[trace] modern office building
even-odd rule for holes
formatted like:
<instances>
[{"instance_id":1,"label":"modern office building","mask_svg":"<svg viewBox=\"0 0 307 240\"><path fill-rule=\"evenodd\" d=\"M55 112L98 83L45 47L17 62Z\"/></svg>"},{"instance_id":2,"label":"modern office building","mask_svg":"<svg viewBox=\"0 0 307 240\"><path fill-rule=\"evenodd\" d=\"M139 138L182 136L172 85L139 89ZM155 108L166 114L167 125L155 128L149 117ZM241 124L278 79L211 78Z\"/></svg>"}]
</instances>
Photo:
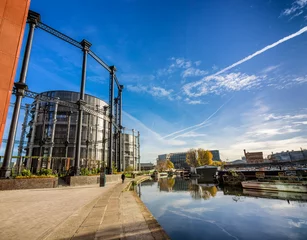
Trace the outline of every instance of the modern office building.
<instances>
[{"instance_id":1,"label":"modern office building","mask_svg":"<svg viewBox=\"0 0 307 240\"><path fill-rule=\"evenodd\" d=\"M178 169L188 168L188 164L186 162L186 158L187 152L177 152L179 153L174 153L164 154L158 155L157 162L160 161L164 161L169 160L173 163L175 168ZM212 153L213 157L212 161L221 161L220 157L219 150L208 150Z\"/></svg>"},{"instance_id":2,"label":"modern office building","mask_svg":"<svg viewBox=\"0 0 307 240\"><path fill-rule=\"evenodd\" d=\"M27 148L27 156L32 157L32 169L43 167L44 168L51 166L47 166L47 157L57 158L61 157L66 158L74 158L75 151L77 118L78 112L65 106L56 104L53 102L44 102L36 99L32 106L31 112L31 119L29 123L29 130ZM82 128L81 147L81 166L89 163L89 161L101 160L103 153L103 129L104 121L103 119L90 114L84 113ZM50 91L39 94L41 95L54 98L58 98L65 101L73 102L77 102L79 98L79 93L70 91ZM100 99L86 94L85 97L85 101L92 110L101 110L106 111L107 103ZM105 151L106 157L108 148L107 142L106 141ZM108 135L108 128L106 125L106 138ZM41 163L38 159L42 159Z\"/></svg>"},{"instance_id":3,"label":"modern office building","mask_svg":"<svg viewBox=\"0 0 307 240\"><path fill-rule=\"evenodd\" d=\"M219 150L208 150L212 153L213 157L212 160L215 161L221 161L220 156Z\"/></svg>"}]
</instances>

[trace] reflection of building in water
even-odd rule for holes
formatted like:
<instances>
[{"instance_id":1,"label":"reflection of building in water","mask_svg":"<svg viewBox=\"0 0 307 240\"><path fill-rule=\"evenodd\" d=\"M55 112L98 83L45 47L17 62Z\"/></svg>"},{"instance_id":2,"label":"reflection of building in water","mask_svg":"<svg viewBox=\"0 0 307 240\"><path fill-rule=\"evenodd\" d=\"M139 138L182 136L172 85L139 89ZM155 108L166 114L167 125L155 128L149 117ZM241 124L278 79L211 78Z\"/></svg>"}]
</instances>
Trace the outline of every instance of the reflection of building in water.
<instances>
[{"instance_id":1,"label":"reflection of building in water","mask_svg":"<svg viewBox=\"0 0 307 240\"><path fill-rule=\"evenodd\" d=\"M173 191L173 187L175 183L175 179L173 178L160 178L158 182L158 183L160 190L160 191L164 191L169 192Z\"/></svg>"},{"instance_id":2,"label":"reflection of building in water","mask_svg":"<svg viewBox=\"0 0 307 240\"><path fill-rule=\"evenodd\" d=\"M215 185L209 186L211 185L206 186L194 184L191 182L190 181L189 187L189 191L191 196L195 199L202 199L206 200L212 197L215 197L217 192L217 189Z\"/></svg>"},{"instance_id":3,"label":"reflection of building in water","mask_svg":"<svg viewBox=\"0 0 307 240\"><path fill-rule=\"evenodd\" d=\"M158 184L161 192L162 191L168 191L166 192L173 191L187 191L189 188L189 181L187 181L181 178L160 178L158 182Z\"/></svg>"}]
</instances>

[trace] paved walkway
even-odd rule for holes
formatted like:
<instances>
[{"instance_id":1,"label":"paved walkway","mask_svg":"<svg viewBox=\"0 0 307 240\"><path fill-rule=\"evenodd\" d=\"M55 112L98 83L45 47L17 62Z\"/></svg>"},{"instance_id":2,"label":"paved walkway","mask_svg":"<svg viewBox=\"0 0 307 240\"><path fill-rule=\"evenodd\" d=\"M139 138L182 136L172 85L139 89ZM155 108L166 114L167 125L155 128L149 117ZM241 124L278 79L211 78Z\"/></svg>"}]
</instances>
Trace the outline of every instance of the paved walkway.
<instances>
[{"instance_id":1,"label":"paved walkway","mask_svg":"<svg viewBox=\"0 0 307 240\"><path fill-rule=\"evenodd\" d=\"M122 192L128 183L108 184L104 189L97 186L52 189L5 191L0 192L0 239L72 239L76 240L89 239L168 239L168 237L144 205L137 196L135 192Z\"/></svg>"}]
</instances>

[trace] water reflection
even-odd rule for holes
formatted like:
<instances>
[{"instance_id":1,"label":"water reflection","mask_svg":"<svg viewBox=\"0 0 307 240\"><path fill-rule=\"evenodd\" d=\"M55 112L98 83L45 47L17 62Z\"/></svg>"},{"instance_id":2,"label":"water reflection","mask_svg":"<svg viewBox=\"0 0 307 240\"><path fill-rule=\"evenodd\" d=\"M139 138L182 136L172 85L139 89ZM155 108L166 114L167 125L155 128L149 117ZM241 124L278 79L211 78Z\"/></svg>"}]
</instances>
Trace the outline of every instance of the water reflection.
<instances>
[{"instance_id":1,"label":"water reflection","mask_svg":"<svg viewBox=\"0 0 307 240\"><path fill-rule=\"evenodd\" d=\"M146 205L172 239L260 239L264 240L268 239L304 239L307 235L307 194L272 192L263 192L247 190L241 188L225 187L220 187L213 184L206 184L202 183L201 179L189 180L181 178L161 178L155 182L151 181L143 182L141 188L142 194L141 198Z\"/></svg>"}]
</instances>

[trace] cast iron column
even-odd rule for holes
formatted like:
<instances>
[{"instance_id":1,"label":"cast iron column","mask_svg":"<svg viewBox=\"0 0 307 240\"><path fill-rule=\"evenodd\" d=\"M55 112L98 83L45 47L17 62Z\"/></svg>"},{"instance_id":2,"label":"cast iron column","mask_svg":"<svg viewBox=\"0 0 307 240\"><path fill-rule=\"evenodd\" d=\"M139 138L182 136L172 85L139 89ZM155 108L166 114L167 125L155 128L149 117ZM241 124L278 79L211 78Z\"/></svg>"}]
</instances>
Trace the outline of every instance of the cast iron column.
<instances>
[{"instance_id":1,"label":"cast iron column","mask_svg":"<svg viewBox=\"0 0 307 240\"><path fill-rule=\"evenodd\" d=\"M57 119L58 102L53 103L55 104L53 117L52 126L52 130L50 142L49 144L50 144L48 160L47 169L50 169L52 164L52 168L53 170L54 168L54 162L52 163L52 154L54 146L54 140L56 127ZM50 122L50 119L49 120Z\"/></svg>"},{"instance_id":2,"label":"cast iron column","mask_svg":"<svg viewBox=\"0 0 307 240\"><path fill-rule=\"evenodd\" d=\"M140 155L140 133L138 130L138 167L139 169L137 170L141 171Z\"/></svg>"},{"instance_id":3,"label":"cast iron column","mask_svg":"<svg viewBox=\"0 0 307 240\"><path fill-rule=\"evenodd\" d=\"M29 169L32 163L32 156L34 143L36 131L37 124L37 120L39 111L39 106L40 104L38 98L36 99L36 103L34 115L32 126L31 134L30 140L29 149L28 155L29 157L27 161L26 168Z\"/></svg>"},{"instance_id":4,"label":"cast iron column","mask_svg":"<svg viewBox=\"0 0 307 240\"><path fill-rule=\"evenodd\" d=\"M75 160L74 171L74 175L80 175L80 165L81 145L82 128L83 116L83 105L85 105L84 97L85 93L86 70L87 56L91 43L85 40L82 40L81 44L83 47L82 52L83 50L83 55L82 74L80 90L80 98L78 102L76 103L79 105L77 129L76 143L75 152Z\"/></svg>"},{"instance_id":5,"label":"cast iron column","mask_svg":"<svg viewBox=\"0 0 307 240\"><path fill-rule=\"evenodd\" d=\"M24 146L24 142L26 131L28 119L30 105L28 104L26 104L25 114L24 116L24 120L22 125L22 129L21 133L20 142L18 149L18 154L17 169L17 173L19 174L21 169L22 161L22 154Z\"/></svg>"},{"instance_id":6,"label":"cast iron column","mask_svg":"<svg viewBox=\"0 0 307 240\"><path fill-rule=\"evenodd\" d=\"M68 146L70 142L70 133L71 117L72 111L69 111L67 114L68 121L67 128L67 135L65 145L65 156L67 162L68 154Z\"/></svg>"},{"instance_id":7,"label":"cast iron column","mask_svg":"<svg viewBox=\"0 0 307 240\"><path fill-rule=\"evenodd\" d=\"M122 161L123 166L123 170L124 172L126 168L125 164L126 166L125 159L125 129L123 126L122 141L122 145L123 143L122 150L122 159L123 163Z\"/></svg>"},{"instance_id":8,"label":"cast iron column","mask_svg":"<svg viewBox=\"0 0 307 240\"><path fill-rule=\"evenodd\" d=\"M135 140L134 129L132 129L132 137L133 135L132 139L133 151L133 167L134 171L137 170L136 164L135 153Z\"/></svg>"},{"instance_id":9,"label":"cast iron column","mask_svg":"<svg viewBox=\"0 0 307 240\"><path fill-rule=\"evenodd\" d=\"M123 85L120 85L118 91L119 89L118 96L118 128L119 126L118 135L118 157L119 161L118 164L119 169L123 171L124 170L123 167L122 149L122 143L121 145L122 137L122 95Z\"/></svg>"},{"instance_id":10,"label":"cast iron column","mask_svg":"<svg viewBox=\"0 0 307 240\"><path fill-rule=\"evenodd\" d=\"M2 166L0 170L0 178L6 178L10 177L11 171L10 167L10 163L12 156L14 145L15 138L18 122L18 120L21 104L22 99L24 95L24 90L27 89L27 85L25 84L28 66L33 39L34 31L36 25L40 20L40 15L29 10L28 18L27 20L29 24L29 32L25 49L25 51L21 71L20 75L19 82L14 83L16 90L16 100L13 113L9 132L8 139L6 147Z\"/></svg>"},{"instance_id":11,"label":"cast iron column","mask_svg":"<svg viewBox=\"0 0 307 240\"><path fill-rule=\"evenodd\" d=\"M105 164L105 160L106 152L105 154L106 148L106 139L107 141L106 136L106 117L105 119L104 117L103 124L103 133L102 144L103 142L102 150L103 148L102 153L103 151L102 158L102 166L104 172ZM107 112L108 106L104 106L104 115L105 117L107 116Z\"/></svg>"},{"instance_id":12,"label":"cast iron column","mask_svg":"<svg viewBox=\"0 0 307 240\"><path fill-rule=\"evenodd\" d=\"M113 113L114 95L114 78L116 69L115 66L110 66L111 71L110 73L110 77L109 96L109 135L108 144L108 174L112 174L113 173L112 169L113 157Z\"/></svg>"}]
</instances>

